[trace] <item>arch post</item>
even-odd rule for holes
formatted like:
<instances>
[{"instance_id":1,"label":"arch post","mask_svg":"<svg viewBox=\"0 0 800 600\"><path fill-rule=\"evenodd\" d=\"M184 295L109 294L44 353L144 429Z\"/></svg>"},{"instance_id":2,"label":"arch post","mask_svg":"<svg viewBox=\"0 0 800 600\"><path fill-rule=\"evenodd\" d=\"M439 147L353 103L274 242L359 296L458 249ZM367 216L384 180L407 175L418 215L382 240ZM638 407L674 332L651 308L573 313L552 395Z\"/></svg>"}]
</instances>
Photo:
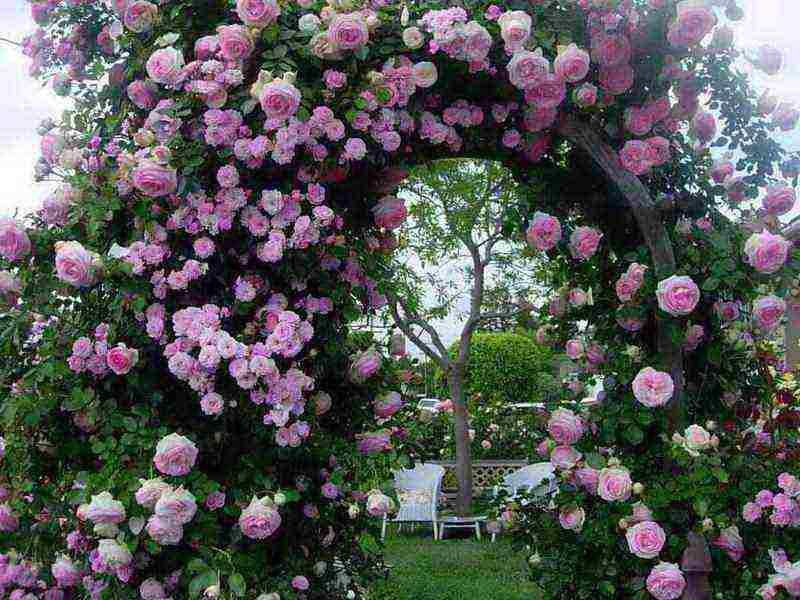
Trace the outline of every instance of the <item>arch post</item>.
<instances>
[{"instance_id":1,"label":"arch post","mask_svg":"<svg viewBox=\"0 0 800 600\"><path fill-rule=\"evenodd\" d=\"M709 577L712 571L712 561L706 540L703 536L691 531L688 536L688 546L684 552L681 563L681 568L686 579L687 585L681 600L711 600L711 589L709 581Z\"/></svg>"}]
</instances>

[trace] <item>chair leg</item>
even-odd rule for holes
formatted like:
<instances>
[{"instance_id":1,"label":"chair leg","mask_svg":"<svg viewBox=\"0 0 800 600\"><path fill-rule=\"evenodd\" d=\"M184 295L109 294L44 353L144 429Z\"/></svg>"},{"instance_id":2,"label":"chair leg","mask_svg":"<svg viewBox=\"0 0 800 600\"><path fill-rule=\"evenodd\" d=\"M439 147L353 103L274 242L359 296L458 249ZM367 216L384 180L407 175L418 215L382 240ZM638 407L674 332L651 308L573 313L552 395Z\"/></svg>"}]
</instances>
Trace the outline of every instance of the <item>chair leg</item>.
<instances>
[{"instance_id":1,"label":"chair leg","mask_svg":"<svg viewBox=\"0 0 800 600\"><path fill-rule=\"evenodd\" d=\"M481 541L481 537L480 522L476 521L475 524L475 529L476 537L478 541Z\"/></svg>"},{"instance_id":2,"label":"chair leg","mask_svg":"<svg viewBox=\"0 0 800 600\"><path fill-rule=\"evenodd\" d=\"M432 521L432 525L433 531L434 540L438 540L437 525L436 521Z\"/></svg>"},{"instance_id":3,"label":"chair leg","mask_svg":"<svg viewBox=\"0 0 800 600\"><path fill-rule=\"evenodd\" d=\"M495 543L497 535L496 533L492 533L491 542L494 543Z\"/></svg>"},{"instance_id":4,"label":"chair leg","mask_svg":"<svg viewBox=\"0 0 800 600\"><path fill-rule=\"evenodd\" d=\"M386 532L387 526L387 519L385 515L382 523L381 540L381 541L385 541Z\"/></svg>"}]
</instances>

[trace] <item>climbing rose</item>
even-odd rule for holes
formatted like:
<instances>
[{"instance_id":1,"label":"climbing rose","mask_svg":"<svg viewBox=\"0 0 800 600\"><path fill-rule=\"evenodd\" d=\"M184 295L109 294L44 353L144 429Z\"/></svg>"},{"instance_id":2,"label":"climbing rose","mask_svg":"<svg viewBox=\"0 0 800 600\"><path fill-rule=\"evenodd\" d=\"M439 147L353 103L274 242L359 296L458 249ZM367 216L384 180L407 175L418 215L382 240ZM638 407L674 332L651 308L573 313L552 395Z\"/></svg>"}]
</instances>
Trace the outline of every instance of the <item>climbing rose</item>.
<instances>
[{"instance_id":1,"label":"climbing rose","mask_svg":"<svg viewBox=\"0 0 800 600\"><path fill-rule=\"evenodd\" d=\"M145 110L151 110L156 106L158 89L155 83L148 81L136 80L129 84L127 88L127 94L132 103L139 108Z\"/></svg>"},{"instance_id":2,"label":"climbing rose","mask_svg":"<svg viewBox=\"0 0 800 600\"><path fill-rule=\"evenodd\" d=\"M0 255L5 259L13 262L19 260L27 255L31 252L31 242L23 226L16 220L9 218L0 218Z\"/></svg>"},{"instance_id":3,"label":"climbing rose","mask_svg":"<svg viewBox=\"0 0 800 600\"><path fill-rule=\"evenodd\" d=\"M87 287L94 284L102 266L98 255L85 249L79 242L75 241L64 242L63 241L55 243L55 263L58 279L76 287Z\"/></svg>"},{"instance_id":4,"label":"climbing rose","mask_svg":"<svg viewBox=\"0 0 800 600\"><path fill-rule=\"evenodd\" d=\"M550 461L553 465L555 467L562 470L568 470L574 468L581 459L583 455L572 446L559 445L559 446L554 447L550 454Z\"/></svg>"},{"instance_id":5,"label":"climbing rose","mask_svg":"<svg viewBox=\"0 0 800 600\"><path fill-rule=\"evenodd\" d=\"M99 541L98 552L100 557L107 566L114 567L126 567L132 562L133 558L129 550L124 546L120 544L115 540L111 539L102 539Z\"/></svg>"},{"instance_id":6,"label":"climbing rose","mask_svg":"<svg viewBox=\"0 0 800 600\"><path fill-rule=\"evenodd\" d=\"M526 90L532 88L544 78L549 73L549 61L542 54L541 50L534 52L522 50L514 54L507 66L510 80L513 85L519 89Z\"/></svg>"},{"instance_id":7,"label":"climbing rose","mask_svg":"<svg viewBox=\"0 0 800 600\"><path fill-rule=\"evenodd\" d=\"M176 433L172 433L159 441L156 447L156 453L154 459L155 466L163 474L175 476L180 476L188 474L194 465L198 454L198 449L192 441Z\"/></svg>"},{"instance_id":8,"label":"climbing rose","mask_svg":"<svg viewBox=\"0 0 800 600\"><path fill-rule=\"evenodd\" d=\"M13 509L6 503L0 504L0 532L5 533L10 533L16 531L19 527L19 518L13 511Z\"/></svg>"},{"instance_id":9,"label":"climbing rose","mask_svg":"<svg viewBox=\"0 0 800 600\"><path fill-rule=\"evenodd\" d=\"M558 219L548 214L540 212L536 212L526 234L527 240L530 245L541 251L546 251L551 249L561 240L562 234L561 226Z\"/></svg>"},{"instance_id":10,"label":"climbing rose","mask_svg":"<svg viewBox=\"0 0 800 600\"><path fill-rule=\"evenodd\" d=\"M651 150L647 142L639 140L630 140L625 145L620 153L620 158L623 168L637 176L647 173L653 166Z\"/></svg>"},{"instance_id":11,"label":"climbing rose","mask_svg":"<svg viewBox=\"0 0 800 600\"><path fill-rule=\"evenodd\" d=\"M167 595L162 584L156 580L151 578L144 581L139 588L139 592L142 600L164 600L167 596Z\"/></svg>"},{"instance_id":12,"label":"climbing rose","mask_svg":"<svg viewBox=\"0 0 800 600\"><path fill-rule=\"evenodd\" d=\"M794 188L787 186L771 186L767 188L767 193L763 201L763 206L767 213L778 216L785 214L794 208L796 200L796 196Z\"/></svg>"},{"instance_id":13,"label":"climbing rose","mask_svg":"<svg viewBox=\"0 0 800 600\"><path fill-rule=\"evenodd\" d=\"M259 95L261 106L268 119L284 120L294 115L297 111L299 107L301 98L301 93L293 84L280 80L276 80L264 86Z\"/></svg>"},{"instance_id":14,"label":"climbing rose","mask_svg":"<svg viewBox=\"0 0 800 600\"><path fill-rule=\"evenodd\" d=\"M382 517L390 512L395 508L392 499L377 490L372 490L367 497L366 506L366 510L368 514L374 517Z\"/></svg>"},{"instance_id":15,"label":"climbing rose","mask_svg":"<svg viewBox=\"0 0 800 600\"><path fill-rule=\"evenodd\" d=\"M372 210L377 225L388 230L394 230L401 226L405 221L407 214L405 204L403 199L391 196L387 196L380 200Z\"/></svg>"},{"instance_id":16,"label":"climbing rose","mask_svg":"<svg viewBox=\"0 0 800 600\"><path fill-rule=\"evenodd\" d=\"M144 194L150 197L159 197L171 194L177 189L177 175L176 170L159 164L153 161L147 160L143 160L138 166L134 168L131 174L133 186Z\"/></svg>"},{"instance_id":17,"label":"climbing rose","mask_svg":"<svg viewBox=\"0 0 800 600\"><path fill-rule=\"evenodd\" d=\"M596 85L585 83L574 90L573 101L580 107L584 108L595 105L597 101L598 91Z\"/></svg>"},{"instance_id":18,"label":"climbing rose","mask_svg":"<svg viewBox=\"0 0 800 600\"><path fill-rule=\"evenodd\" d=\"M684 577L677 564L661 562L652 569L646 580L647 589L656 600L676 600L682 596L686 583Z\"/></svg>"},{"instance_id":19,"label":"climbing rose","mask_svg":"<svg viewBox=\"0 0 800 600\"><path fill-rule=\"evenodd\" d=\"M221 56L230 61L246 60L253 52L255 45L252 37L246 28L240 25L224 25L217 28Z\"/></svg>"},{"instance_id":20,"label":"climbing rose","mask_svg":"<svg viewBox=\"0 0 800 600\"><path fill-rule=\"evenodd\" d=\"M632 489L632 484L629 471L622 467L608 467L601 470L598 476L598 495L604 500L608 502L622 502L627 501L630 497Z\"/></svg>"},{"instance_id":21,"label":"climbing rose","mask_svg":"<svg viewBox=\"0 0 800 600\"><path fill-rule=\"evenodd\" d=\"M573 43L560 51L559 52L554 62L554 71L561 79L572 83L576 83L584 79L588 73L590 64L590 58L588 53Z\"/></svg>"},{"instance_id":22,"label":"climbing rose","mask_svg":"<svg viewBox=\"0 0 800 600\"><path fill-rule=\"evenodd\" d=\"M576 443L580 440L584 433L584 427L583 420L571 410L560 408L552 412L547 425L547 430L551 437L560 445L571 445Z\"/></svg>"},{"instance_id":23,"label":"climbing rose","mask_svg":"<svg viewBox=\"0 0 800 600\"><path fill-rule=\"evenodd\" d=\"M147 521L146 531L155 542L161 545L177 545L181 540L183 536L183 528L181 524L176 521L154 515Z\"/></svg>"},{"instance_id":24,"label":"climbing rose","mask_svg":"<svg viewBox=\"0 0 800 600\"><path fill-rule=\"evenodd\" d=\"M401 409L403 405L402 396L397 392L387 392L376 397L374 403L374 411L377 417L382 419L386 419L391 417Z\"/></svg>"},{"instance_id":25,"label":"climbing rose","mask_svg":"<svg viewBox=\"0 0 800 600\"><path fill-rule=\"evenodd\" d=\"M562 528L580 533L583 527L585 520L585 512L583 508L579 507L572 507L570 508L562 509L559 514L559 521L562 527Z\"/></svg>"},{"instance_id":26,"label":"climbing rose","mask_svg":"<svg viewBox=\"0 0 800 600\"><path fill-rule=\"evenodd\" d=\"M146 508L153 509L161 496L166 492L172 490L172 486L159 478L147 480L140 479L140 487L135 494L136 503Z\"/></svg>"},{"instance_id":27,"label":"climbing rose","mask_svg":"<svg viewBox=\"0 0 800 600\"><path fill-rule=\"evenodd\" d=\"M506 51L512 53L520 51L530 36L532 24L532 19L530 15L523 11L515 10L517 11L508 11L499 16L497 22L501 29L501 36L505 43Z\"/></svg>"},{"instance_id":28,"label":"climbing rose","mask_svg":"<svg viewBox=\"0 0 800 600\"><path fill-rule=\"evenodd\" d=\"M717 130L717 126L716 119L712 113L704 111L698 111L693 118L691 124L691 130L700 142L704 144L710 142L716 134Z\"/></svg>"},{"instance_id":29,"label":"climbing rose","mask_svg":"<svg viewBox=\"0 0 800 600\"><path fill-rule=\"evenodd\" d=\"M736 526L730 526L720 531L720 535L713 543L713 545L722 549L728 555L730 559L736 562L740 561L744 553L743 541Z\"/></svg>"},{"instance_id":30,"label":"climbing rose","mask_svg":"<svg viewBox=\"0 0 800 600\"><path fill-rule=\"evenodd\" d=\"M753 234L747 241L744 248L748 263L761 273L770 274L776 273L782 268L786 261L791 244L781 236L764 231L765 232Z\"/></svg>"},{"instance_id":31,"label":"climbing rose","mask_svg":"<svg viewBox=\"0 0 800 600\"><path fill-rule=\"evenodd\" d=\"M706 334L706 331L702 325L690 325L686 329L686 338L683 343L683 349L689 352L694 352L703 340Z\"/></svg>"},{"instance_id":32,"label":"climbing rose","mask_svg":"<svg viewBox=\"0 0 800 600\"><path fill-rule=\"evenodd\" d=\"M184 64L184 58L181 52L172 47L157 49L150 57L146 64L146 68L148 75L154 82L166 85L171 85L177 82Z\"/></svg>"},{"instance_id":33,"label":"climbing rose","mask_svg":"<svg viewBox=\"0 0 800 600\"><path fill-rule=\"evenodd\" d=\"M632 383L633 393L638 402L648 407L653 408L662 406L668 403L672 397L674 392L674 383L669 373L657 371L651 367L645 367L637 374Z\"/></svg>"},{"instance_id":34,"label":"climbing rose","mask_svg":"<svg viewBox=\"0 0 800 600\"><path fill-rule=\"evenodd\" d=\"M149 31L153 26L158 13L157 6L145 0L137 0L130 3L125 11L124 18L124 23L126 27L135 33L143 33Z\"/></svg>"},{"instance_id":35,"label":"climbing rose","mask_svg":"<svg viewBox=\"0 0 800 600\"><path fill-rule=\"evenodd\" d=\"M78 585L82 579L80 570L71 560L67 555L59 554L57 558L51 567L51 571L59 587L72 587Z\"/></svg>"},{"instance_id":36,"label":"climbing rose","mask_svg":"<svg viewBox=\"0 0 800 600\"><path fill-rule=\"evenodd\" d=\"M777 74L781 69L783 62L783 57L781 51L774 47L768 44L763 44L758 48L758 52L754 64L765 73L772 76Z\"/></svg>"},{"instance_id":37,"label":"climbing rose","mask_svg":"<svg viewBox=\"0 0 800 600\"><path fill-rule=\"evenodd\" d=\"M665 532L660 525L652 521L645 521L628 528L626 532L626 537L629 549L635 556L645 559L651 559L657 557L665 544L666 538Z\"/></svg>"},{"instance_id":38,"label":"climbing rose","mask_svg":"<svg viewBox=\"0 0 800 600\"><path fill-rule=\"evenodd\" d=\"M603 234L595 228L587 227L579 227L575 229L570 237L570 250L573 257L579 260L587 260L593 256L596 252Z\"/></svg>"},{"instance_id":39,"label":"climbing rose","mask_svg":"<svg viewBox=\"0 0 800 600\"><path fill-rule=\"evenodd\" d=\"M670 25L667 38L673 46L692 46L698 44L716 25L717 19L713 11L705 0L684 0L677 5L677 20Z\"/></svg>"},{"instance_id":40,"label":"climbing rose","mask_svg":"<svg viewBox=\"0 0 800 600\"><path fill-rule=\"evenodd\" d=\"M424 61L414 65L412 68L412 78L414 83L417 87L426 88L432 87L438 81L438 71L436 65L433 63L428 61Z\"/></svg>"},{"instance_id":41,"label":"climbing rose","mask_svg":"<svg viewBox=\"0 0 800 600\"><path fill-rule=\"evenodd\" d=\"M388 450L392 449L391 436L391 432L383 430L375 432L368 432L356 435L357 443L357 448L360 453L366 455L370 455L379 453Z\"/></svg>"},{"instance_id":42,"label":"climbing rose","mask_svg":"<svg viewBox=\"0 0 800 600\"><path fill-rule=\"evenodd\" d=\"M690 277L674 275L659 282L656 292L659 306L662 310L673 316L684 316L689 314L694 310L698 303L700 298L700 290Z\"/></svg>"},{"instance_id":43,"label":"climbing rose","mask_svg":"<svg viewBox=\"0 0 800 600\"><path fill-rule=\"evenodd\" d=\"M176 489L165 491L160 497L156 504L154 509L155 515L163 519L173 520L183 525L190 522L193 518L197 509L196 500L193 494L181 487Z\"/></svg>"},{"instance_id":44,"label":"climbing rose","mask_svg":"<svg viewBox=\"0 0 800 600\"><path fill-rule=\"evenodd\" d=\"M351 366L350 373L351 380L357 383L362 383L376 373L380 369L382 362L382 358L379 352L373 348L363 352L356 357Z\"/></svg>"},{"instance_id":45,"label":"climbing rose","mask_svg":"<svg viewBox=\"0 0 800 600\"><path fill-rule=\"evenodd\" d=\"M262 540L271 536L281 526L281 517L271 500L265 497L261 499L253 497L248 507L244 509L239 519L239 525L244 535L252 539Z\"/></svg>"},{"instance_id":46,"label":"climbing rose","mask_svg":"<svg viewBox=\"0 0 800 600\"><path fill-rule=\"evenodd\" d=\"M82 512L83 516L96 524L118 524L124 521L126 517L125 509L122 503L114 499L107 490L97 495L92 496L90 503L86 506Z\"/></svg>"},{"instance_id":47,"label":"climbing rose","mask_svg":"<svg viewBox=\"0 0 800 600\"><path fill-rule=\"evenodd\" d=\"M281 13L280 8L275 0L237 0L236 9L239 18L247 25L254 27L266 27L275 22Z\"/></svg>"},{"instance_id":48,"label":"climbing rose","mask_svg":"<svg viewBox=\"0 0 800 600\"><path fill-rule=\"evenodd\" d=\"M584 356L585 350L583 342L577 339L570 339L566 344L565 349L566 353L571 360L578 360Z\"/></svg>"},{"instance_id":49,"label":"climbing rose","mask_svg":"<svg viewBox=\"0 0 800 600\"><path fill-rule=\"evenodd\" d=\"M369 30L366 23L361 15L357 13L336 14L331 22L328 32L328 40L334 48L344 50L356 50L367 44L369 40Z\"/></svg>"},{"instance_id":50,"label":"climbing rose","mask_svg":"<svg viewBox=\"0 0 800 600\"><path fill-rule=\"evenodd\" d=\"M786 311L786 304L784 300L773 295L757 298L754 304L753 311L753 317L756 324L761 328L767 331L773 331L779 324L781 319Z\"/></svg>"},{"instance_id":51,"label":"climbing rose","mask_svg":"<svg viewBox=\"0 0 800 600\"><path fill-rule=\"evenodd\" d=\"M109 350L106 356L107 365L115 374L120 375L126 374L137 364L139 355L137 350L128 348L125 344L120 344Z\"/></svg>"}]
</instances>

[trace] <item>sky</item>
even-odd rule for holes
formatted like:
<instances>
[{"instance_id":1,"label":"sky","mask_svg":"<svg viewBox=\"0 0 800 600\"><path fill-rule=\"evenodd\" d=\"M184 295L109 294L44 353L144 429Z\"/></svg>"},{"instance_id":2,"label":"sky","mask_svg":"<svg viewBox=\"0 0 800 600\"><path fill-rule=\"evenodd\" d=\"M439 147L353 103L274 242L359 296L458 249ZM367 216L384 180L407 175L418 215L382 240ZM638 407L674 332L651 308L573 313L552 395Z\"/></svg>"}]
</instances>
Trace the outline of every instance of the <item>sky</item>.
<instances>
[{"instance_id":1,"label":"sky","mask_svg":"<svg viewBox=\"0 0 800 600\"><path fill-rule=\"evenodd\" d=\"M57 118L66 103L27 75L28 59L22 55L19 48L0 41L0 81L3 87L0 91L0 216L29 212L37 208L48 191L50 184L33 182L33 167L39 156L39 137L36 132L37 125L47 117ZM777 77L768 77L756 71L752 73L753 83L760 89L770 89L783 99L800 103L800 0L739 0L747 18L736 26L736 38L740 47L755 47L763 43L769 43L783 50L787 65ZM34 28L26 0L0 0L0 37L18 41ZM447 342L454 340L460 325L453 321L440 324L441 332ZM800 132L784 137L782 141L789 150L800 151Z\"/></svg>"}]
</instances>

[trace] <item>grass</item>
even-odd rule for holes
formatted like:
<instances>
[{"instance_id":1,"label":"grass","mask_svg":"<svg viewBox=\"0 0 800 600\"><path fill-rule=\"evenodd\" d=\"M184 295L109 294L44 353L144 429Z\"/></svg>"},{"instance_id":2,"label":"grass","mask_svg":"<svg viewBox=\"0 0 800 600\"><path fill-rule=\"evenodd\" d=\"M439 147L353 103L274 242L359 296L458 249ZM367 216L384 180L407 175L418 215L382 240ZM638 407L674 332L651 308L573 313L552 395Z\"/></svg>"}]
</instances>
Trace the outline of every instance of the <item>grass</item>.
<instances>
[{"instance_id":1,"label":"grass","mask_svg":"<svg viewBox=\"0 0 800 600\"><path fill-rule=\"evenodd\" d=\"M434 541L429 534L405 533L387 536L386 561L391 568L389 579L377 584L370 593L369 600L537 600L541 597L535 584L526 580L526 556L514 551L507 539L499 538L495 544L487 540L479 542L474 539L449 539Z\"/></svg>"}]
</instances>

